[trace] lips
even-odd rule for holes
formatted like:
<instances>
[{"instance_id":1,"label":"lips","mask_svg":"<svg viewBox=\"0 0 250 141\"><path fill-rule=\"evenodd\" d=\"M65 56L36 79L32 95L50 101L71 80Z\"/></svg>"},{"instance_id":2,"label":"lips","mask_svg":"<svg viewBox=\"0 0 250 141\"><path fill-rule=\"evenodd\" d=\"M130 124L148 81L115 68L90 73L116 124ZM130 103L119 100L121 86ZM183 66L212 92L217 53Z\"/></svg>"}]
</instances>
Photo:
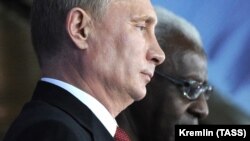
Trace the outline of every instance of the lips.
<instances>
[{"instance_id":1,"label":"lips","mask_svg":"<svg viewBox=\"0 0 250 141\"><path fill-rule=\"evenodd\" d=\"M153 76L153 73L149 71L143 71L142 74L148 78L148 83L150 81Z\"/></svg>"},{"instance_id":2,"label":"lips","mask_svg":"<svg viewBox=\"0 0 250 141\"><path fill-rule=\"evenodd\" d=\"M153 76L153 73L144 73L150 77L150 80Z\"/></svg>"}]
</instances>

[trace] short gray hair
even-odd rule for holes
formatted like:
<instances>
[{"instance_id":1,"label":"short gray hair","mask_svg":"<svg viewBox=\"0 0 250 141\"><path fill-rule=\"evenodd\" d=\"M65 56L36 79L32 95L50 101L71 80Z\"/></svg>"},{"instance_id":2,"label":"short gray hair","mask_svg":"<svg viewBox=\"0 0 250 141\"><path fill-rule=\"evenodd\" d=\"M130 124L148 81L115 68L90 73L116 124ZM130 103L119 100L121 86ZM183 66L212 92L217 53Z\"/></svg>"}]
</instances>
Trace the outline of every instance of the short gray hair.
<instances>
[{"instance_id":1,"label":"short gray hair","mask_svg":"<svg viewBox=\"0 0 250 141\"><path fill-rule=\"evenodd\" d=\"M155 7L156 15L157 13L158 23L156 27L156 31L155 31L160 44L164 44L162 43L160 42L164 42L165 39L161 39L167 37L171 37L171 35L173 31L181 33L184 36L190 40L191 40L197 44L197 45L202 46L202 41L199 33L197 29L191 24L186 20L183 18L178 16L172 12L168 10L161 7ZM167 43L163 43L165 44Z\"/></svg>"}]
</instances>

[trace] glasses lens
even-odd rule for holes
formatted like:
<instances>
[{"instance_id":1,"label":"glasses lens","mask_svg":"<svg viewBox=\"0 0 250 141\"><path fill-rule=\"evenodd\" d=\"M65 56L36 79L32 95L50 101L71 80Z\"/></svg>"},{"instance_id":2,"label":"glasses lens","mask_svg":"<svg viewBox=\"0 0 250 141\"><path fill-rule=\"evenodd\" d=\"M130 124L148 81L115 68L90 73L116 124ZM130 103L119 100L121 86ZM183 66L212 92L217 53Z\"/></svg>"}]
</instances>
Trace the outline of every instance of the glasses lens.
<instances>
[{"instance_id":1,"label":"glasses lens","mask_svg":"<svg viewBox=\"0 0 250 141\"><path fill-rule=\"evenodd\" d=\"M212 87L211 86L203 85L189 85L188 87L184 87L183 89L184 93L184 97L185 96L190 100L194 100L198 99L201 94L204 94L206 100L208 100L210 96L210 94L212 93L208 92L212 90Z\"/></svg>"},{"instance_id":2,"label":"glasses lens","mask_svg":"<svg viewBox=\"0 0 250 141\"><path fill-rule=\"evenodd\" d=\"M190 100L194 100L198 99L201 94L204 94L206 100L208 100L210 96L210 91L212 91L212 87L206 83L206 82L202 84L194 80L187 80L177 79L173 77L169 76L171 75L161 73L157 71L155 71L155 73L164 78L170 81L176 85L181 87L183 92L183 94L186 98Z\"/></svg>"},{"instance_id":3,"label":"glasses lens","mask_svg":"<svg viewBox=\"0 0 250 141\"><path fill-rule=\"evenodd\" d=\"M206 85L205 92L204 93L206 100L210 100L209 99L211 95L211 91L213 90L212 86Z\"/></svg>"}]
</instances>

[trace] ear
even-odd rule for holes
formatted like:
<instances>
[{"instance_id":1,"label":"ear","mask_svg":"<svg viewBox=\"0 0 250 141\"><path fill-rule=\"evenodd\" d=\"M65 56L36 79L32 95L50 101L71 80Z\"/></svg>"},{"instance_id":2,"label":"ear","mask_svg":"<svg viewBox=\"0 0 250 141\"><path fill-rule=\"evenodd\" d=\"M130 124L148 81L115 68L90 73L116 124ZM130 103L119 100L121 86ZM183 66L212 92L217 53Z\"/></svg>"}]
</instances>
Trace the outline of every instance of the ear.
<instances>
[{"instance_id":1,"label":"ear","mask_svg":"<svg viewBox=\"0 0 250 141\"><path fill-rule=\"evenodd\" d=\"M71 9L68 14L67 16L66 25L67 31L72 40L76 45L79 49L84 49L88 48L87 40L89 36L91 27L91 19L89 15L82 9L77 7Z\"/></svg>"}]
</instances>

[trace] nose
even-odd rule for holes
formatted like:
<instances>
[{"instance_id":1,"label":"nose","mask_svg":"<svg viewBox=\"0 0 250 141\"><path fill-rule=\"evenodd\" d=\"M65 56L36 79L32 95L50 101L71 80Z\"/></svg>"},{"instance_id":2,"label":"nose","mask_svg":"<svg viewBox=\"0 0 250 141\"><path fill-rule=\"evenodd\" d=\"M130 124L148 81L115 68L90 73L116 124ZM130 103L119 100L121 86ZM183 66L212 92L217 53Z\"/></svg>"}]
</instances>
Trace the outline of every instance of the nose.
<instances>
[{"instance_id":1,"label":"nose","mask_svg":"<svg viewBox=\"0 0 250 141\"><path fill-rule=\"evenodd\" d=\"M188 113L189 113L194 116L198 118L198 119L202 119L207 117L209 113L209 109L207 103L207 102L204 95L201 95L197 100L193 101L192 102L189 107L188 109Z\"/></svg>"},{"instance_id":2,"label":"nose","mask_svg":"<svg viewBox=\"0 0 250 141\"><path fill-rule=\"evenodd\" d=\"M152 40L152 44L151 44L147 55L147 59L153 61L156 66L162 64L165 59L165 54L159 45L156 39L155 35L154 35Z\"/></svg>"}]
</instances>

